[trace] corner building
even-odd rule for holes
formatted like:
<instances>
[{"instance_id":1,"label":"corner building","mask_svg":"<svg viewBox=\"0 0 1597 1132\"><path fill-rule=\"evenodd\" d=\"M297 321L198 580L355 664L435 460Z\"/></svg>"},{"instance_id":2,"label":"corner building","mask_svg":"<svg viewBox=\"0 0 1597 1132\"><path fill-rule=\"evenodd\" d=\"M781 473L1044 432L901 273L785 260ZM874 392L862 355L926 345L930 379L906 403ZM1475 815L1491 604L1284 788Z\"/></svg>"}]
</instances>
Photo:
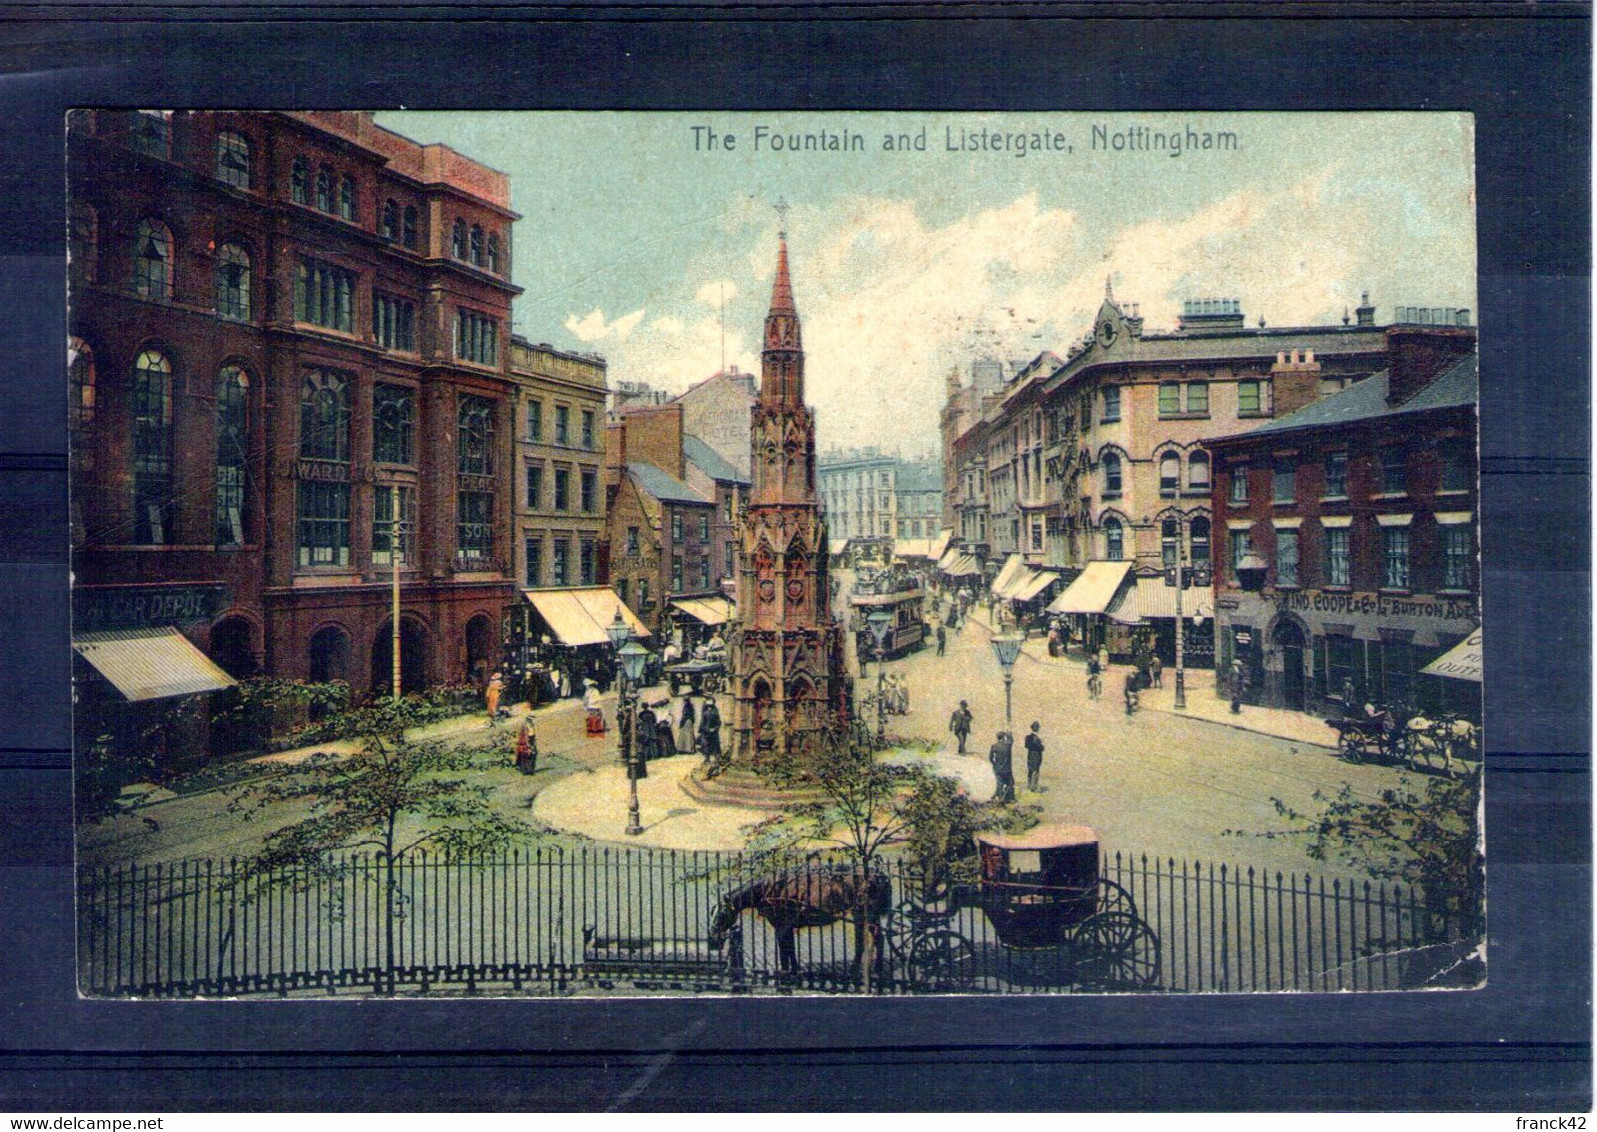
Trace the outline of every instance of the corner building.
<instances>
[{"instance_id":1,"label":"corner building","mask_svg":"<svg viewBox=\"0 0 1597 1132\"><path fill-rule=\"evenodd\" d=\"M69 131L74 568L79 625L131 629L129 610L168 610L166 621L231 673L348 681L357 697L390 690L390 586L399 555L403 684L407 690L468 679L497 661L502 611L513 594L509 537L512 397L505 356L514 287L508 178L442 145L421 145L380 127L367 112L94 112L74 114Z\"/></svg>"}]
</instances>

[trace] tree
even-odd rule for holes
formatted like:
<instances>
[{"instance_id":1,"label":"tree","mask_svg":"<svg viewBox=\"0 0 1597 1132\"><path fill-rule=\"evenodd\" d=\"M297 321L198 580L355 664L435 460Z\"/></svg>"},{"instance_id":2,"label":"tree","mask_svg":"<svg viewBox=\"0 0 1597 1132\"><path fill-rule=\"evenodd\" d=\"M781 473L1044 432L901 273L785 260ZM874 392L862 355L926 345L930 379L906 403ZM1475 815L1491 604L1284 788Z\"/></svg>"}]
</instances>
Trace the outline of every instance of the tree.
<instances>
[{"instance_id":1,"label":"tree","mask_svg":"<svg viewBox=\"0 0 1597 1132\"><path fill-rule=\"evenodd\" d=\"M248 821L268 814L273 807L310 801L309 815L268 833L260 850L246 862L246 874L280 876L291 867L304 877L340 877L349 863L334 856L337 850L370 849L377 863L378 883L384 895L384 957L389 993L394 992L395 924L403 902L399 887L398 864L425 848L436 850L445 862L459 862L506 846L533 833L532 828L494 811L489 804L490 789L466 776L486 768L478 750L448 746L441 742L408 742L398 735L368 738L360 754L345 756L320 753L265 780L245 787L232 797L227 809Z\"/></svg>"}]
</instances>

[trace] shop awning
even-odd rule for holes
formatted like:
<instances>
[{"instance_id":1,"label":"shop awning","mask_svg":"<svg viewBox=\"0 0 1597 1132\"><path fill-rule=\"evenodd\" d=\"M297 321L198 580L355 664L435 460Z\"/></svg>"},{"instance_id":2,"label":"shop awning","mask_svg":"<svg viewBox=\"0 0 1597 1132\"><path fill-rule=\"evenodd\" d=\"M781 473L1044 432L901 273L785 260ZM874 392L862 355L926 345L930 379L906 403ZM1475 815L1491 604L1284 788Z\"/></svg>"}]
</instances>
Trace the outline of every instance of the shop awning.
<instances>
[{"instance_id":1,"label":"shop awning","mask_svg":"<svg viewBox=\"0 0 1597 1132\"><path fill-rule=\"evenodd\" d=\"M706 625L717 626L732 620L734 613L734 604L724 597L713 596L709 597L685 598L672 601L672 606Z\"/></svg>"},{"instance_id":2,"label":"shop awning","mask_svg":"<svg viewBox=\"0 0 1597 1132\"><path fill-rule=\"evenodd\" d=\"M1462 641L1440 657L1420 670L1422 674L1447 677L1481 683L1483 662L1482 630L1477 628Z\"/></svg>"},{"instance_id":3,"label":"shop awning","mask_svg":"<svg viewBox=\"0 0 1597 1132\"><path fill-rule=\"evenodd\" d=\"M948 577L953 578L980 576L981 572L980 564L973 555L965 553L949 552L956 555L952 562L948 565L939 567L940 571Z\"/></svg>"},{"instance_id":4,"label":"shop awning","mask_svg":"<svg viewBox=\"0 0 1597 1132\"><path fill-rule=\"evenodd\" d=\"M1166 583L1162 577L1144 577L1136 579L1135 585L1125 589L1117 602L1107 609L1111 619L1124 624L1136 624L1156 619L1175 619L1177 587ZM1182 619L1197 622L1213 617L1212 591L1208 588L1190 587L1181 594Z\"/></svg>"},{"instance_id":5,"label":"shop awning","mask_svg":"<svg viewBox=\"0 0 1597 1132\"><path fill-rule=\"evenodd\" d=\"M1133 565L1129 561L1097 561L1088 563L1081 573L1047 608L1047 612L1058 614L1085 614L1105 612L1125 581Z\"/></svg>"},{"instance_id":6,"label":"shop awning","mask_svg":"<svg viewBox=\"0 0 1597 1132\"><path fill-rule=\"evenodd\" d=\"M934 558L931 549L933 540L923 538L919 539L899 539L895 540L893 553L895 558Z\"/></svg>"},{"instance_id":7,"label":"shop awning","mask_svg":"<svg viewBox=\"0 0 1597 1132\"><path fill-rule=\"evenodd\" d=\"M1008 597L1010 587L1019 579L1030 574L1022 555L1015 553L1009 555L991 586L991 590L997 597Z\"/></svg>"},{"instance_id":8,"label":"shop awning","mask_svg":"<svg viewBox=\"0 0 1597 1132\"><path fill-rule=\"evenodd\" d=\"M118 690L130 703L211 692L234 686L237 682L174 627L148 629L99 631L79 634L73 638L74 649Z\"/></svg>"},{"instance_id":9,"label":"shop awning","mask_svg":"<svg viewBox=\"0 0 1597 1132\"><path fill-rule=\"evenodd\" d=\"M1011 587L1010 599L1023 602L1034 600L1052 584L1058 580L1059 575L1049 571L1033 571L1030 578Z\"/></svg>"},{"instance_id":10,"label":"shop awning","mask_svg":"<svg viewBox=\"0 0 1597 1132\"><path fill-rule=\"evenodd\" d=\"M965 553L957 548L946 549L940 557L938 561L937 568L945 571L955 563L962 557L969 557Z\"/></svg>"},{"instance_id":11,"label":"shop awning","mask_svg":"<svg viewBox=\"0 0 1597 1132\"><path fill-rule=\"evenodd\" d=\"M585 587L576 589L552 590L523 590L525 597L541 616L560 643L569 646L610 644L606 628L613 622L618 608L635 637L648 637L650 632L610 587Z\"/></svg>"},{"instance_id":12,"label":"shop awning","mask_svg":"<svg viewBox=\"0 0 1597 1132\"><path fill-rule=\"evenodd\" d=\"M932 541L928 556L936 561L942 559L948 549L948 545L953 535L953 528L943 528Z\"/></svg>"},{"instance_id":13,"label":"shop awning","mask_svg":"<svg viewBox=\"0 0 1597 1132\"><path fill-rule=\"evenodd\" d=\"M828 550L830 556L835 557L844 554L849 544L849 540L845 538L829 539Z\"/></svg>"}]
</instances>

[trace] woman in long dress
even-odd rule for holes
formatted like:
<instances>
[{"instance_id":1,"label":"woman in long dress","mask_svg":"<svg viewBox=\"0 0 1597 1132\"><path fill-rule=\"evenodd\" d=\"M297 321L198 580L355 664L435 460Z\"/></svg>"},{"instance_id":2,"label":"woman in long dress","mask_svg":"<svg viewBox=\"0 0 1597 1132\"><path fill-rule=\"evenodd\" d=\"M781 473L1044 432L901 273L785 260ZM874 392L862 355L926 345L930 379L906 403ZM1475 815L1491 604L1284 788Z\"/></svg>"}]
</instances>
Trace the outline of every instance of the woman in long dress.
<instances>
[{"instance_id":1,"label":"woman in long dress","mask_svg":"<svg viewBox=\"0 0 1597 1132\"><path fill-rule=\"evenodd\" d=\"M656 757L667 758L676 754L674 732L668 703L661 706L656 723L657 738L656 747Z\"/></svg>"},{"instance_id":2,"label":"woman in long dress","mask_svg":"<svg viewBox=\"0 0 1597 1132\"><path fill-rule=\"evenodd\" d=\"M696 734L697 712L691 696L686 696L683 701L678 720L676 735L676 748L678 753L693 753L696 745Z\"/></svg>"}]
</instances>

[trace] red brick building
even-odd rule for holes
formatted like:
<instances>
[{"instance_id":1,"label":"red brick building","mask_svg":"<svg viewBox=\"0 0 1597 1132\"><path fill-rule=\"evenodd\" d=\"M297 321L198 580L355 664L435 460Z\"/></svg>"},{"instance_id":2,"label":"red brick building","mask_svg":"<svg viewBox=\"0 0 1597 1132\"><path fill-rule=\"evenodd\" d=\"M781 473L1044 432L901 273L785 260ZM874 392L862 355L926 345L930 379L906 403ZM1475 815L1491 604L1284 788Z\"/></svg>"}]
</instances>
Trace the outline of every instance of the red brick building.
<instances>
[{"instance_id":1,"label":"red brick building","mask_svg":"<svg viewBox=\"0 0 1597 1132\"><path fill-rule=\"evenodd\" d=\"M1337 714L1365 702L1437 704L1478 716L1480 685L1418 674L1479 626L1477 442L1478 367L1474 330L1464 326L1395 325L1386 330L1388 369L1243 434L1208 441L1216 462L1212 499L1216 559L1217 687L1228 692L1235 660L1245 669L1245 702Z\"/></svg>"},{"instance_id":2,"label":"red brick building","mask_svg":"<svg viewBox=\"0 0 1597 1132\"><path fill-rule=\"evenodd\" d=\"M390 590L396 544L400 557L404 687L457 682L498 655L501 614L513 595L510 546L511 386L507 378L513 221L507 177L441 145L421 145L382 128L363 112L137 112L78 112L70 124L73 515L77 626L120 629L173 624L231 673L348 680L357 696L390 687Z\"/></svg>"}]
</instances>

